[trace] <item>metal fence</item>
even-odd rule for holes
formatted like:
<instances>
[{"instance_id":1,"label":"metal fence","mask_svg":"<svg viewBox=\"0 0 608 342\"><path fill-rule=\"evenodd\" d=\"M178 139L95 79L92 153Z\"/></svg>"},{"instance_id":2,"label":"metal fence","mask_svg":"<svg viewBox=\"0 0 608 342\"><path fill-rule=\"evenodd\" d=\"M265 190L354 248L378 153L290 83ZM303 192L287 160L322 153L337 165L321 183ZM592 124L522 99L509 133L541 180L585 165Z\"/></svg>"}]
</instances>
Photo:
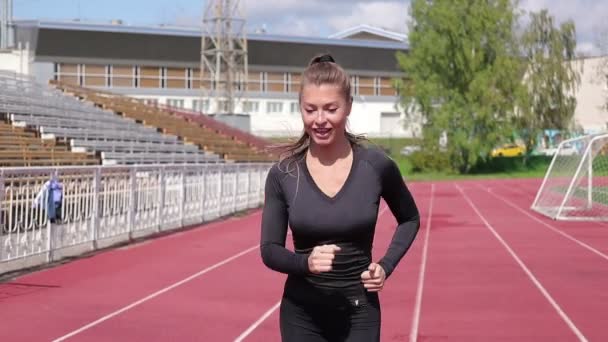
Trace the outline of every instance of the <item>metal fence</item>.
<instances>
[{"instance_id":1,"label":"metal fence","mask_svg":"<svg viewBox=\"0 0 608 342\"><path fill-rule=\"evenodd\" d=\"M87 244L96 249L99 243L110 238L127 241L135 236L139 237L186 226L205 222L243 210L260 206L263 201L264 184L270 164L219 164L112 167L12 168L0 169L0 274L3 263L33 256L43 256L43 262L54 261L54 252L73 246Z\"/></svg>"}]
</instances>

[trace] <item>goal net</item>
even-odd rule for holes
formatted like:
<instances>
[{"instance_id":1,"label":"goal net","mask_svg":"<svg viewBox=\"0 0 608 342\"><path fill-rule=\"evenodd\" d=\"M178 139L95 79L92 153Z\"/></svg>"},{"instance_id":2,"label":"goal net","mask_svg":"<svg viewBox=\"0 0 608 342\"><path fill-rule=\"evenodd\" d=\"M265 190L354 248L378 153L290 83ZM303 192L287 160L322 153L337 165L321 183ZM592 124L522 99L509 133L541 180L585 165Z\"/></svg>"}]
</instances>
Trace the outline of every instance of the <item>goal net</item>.
<instances>
[{"instance_id":1,"label":"goal net","mask_svg":"<svg viewBox=\"0 0 608 342\"><path fill-rule=\"evenodd\" d=\"M608 220L608 134L597 134L566 140L559 144L534 201L531 208L538 212L554 219L563 220Z\"/></svg>"}]
</instances>

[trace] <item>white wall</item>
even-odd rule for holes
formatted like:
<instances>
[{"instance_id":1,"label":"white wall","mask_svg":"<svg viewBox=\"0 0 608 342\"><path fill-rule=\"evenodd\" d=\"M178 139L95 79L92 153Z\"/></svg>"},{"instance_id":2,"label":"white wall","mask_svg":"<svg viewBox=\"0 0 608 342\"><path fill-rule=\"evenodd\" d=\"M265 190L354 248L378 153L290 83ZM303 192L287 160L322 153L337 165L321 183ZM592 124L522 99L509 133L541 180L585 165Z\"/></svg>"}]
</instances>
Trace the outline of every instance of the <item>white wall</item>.
<instances>
[{"instance_id":1,"label":"white wall","mask_svg":"<svg viewBox=\"0 0 608 342\"><path fill-rule=\"evenodd\" d=\"M54 79L54 63L48 62L35 62L30 64L30 72L32 76L36 79L36 81L44 84L48 84L50 80Z\"/></svg>"},{"instance_id":2,"label":"white wall","mask_svg":"<svg viewBox=\"0 0 608 342\"><path fill-rule=\"evenodd\" d=\"M253 134L264 136L297 136L301 134L303 128L300 114L296 99L274 98L257 98L249 97L247 101L258 102L258 110L250 113L251 117L251 130ZM406 123L405 116L402 112L400 125L395 127L389 132L381 132L381 113L385 112L392 113L397 112L395 105L396 98L392 100L379 101L356 96L347 127L354 133L365 134L370 136L401 137L409 137L415 134L419 136L420 128L418 123ZM196 97L180 96L158 96L139 94L134 96L141 99L157 98L160 104L167 104L167 99L183 99L185 109L191 108L193 100L200 100ZM268 112L268 106L270 102L282 102L282 111L275 113ZM235 112L243 112L242 103L236 105ZM211 100L211 112L215 109L216 104ZM292 104L296 104L294 112Z\"/></svg>"},{"instance_id":3,"label":"white wall","mask_svg":"<svg viewBox=\"0 0 608 342\"><path fill-rule=\"evenodd\" d=\"M608 56L589 58L582 60L581 84L576 94L577 104L575 112L575 120L585 131L589 132L606 131L608 128L608 112L605 107L608 101L608 90L605 76L600 76L600 69L602 65L608 68L608 61ZM608 72L608 69L604 69L604 72Z\"/></svg>"},{"instance_id":4,"label":"white wall","mask_svg":"<svg viewBox=\"0 0 608 342\"><path fill-rule=\"evenodd\" d=\"M407 119L402 110L395 107L397 97L391 101L374 101L364 98L356 98L353 106L349 120L349 126L352 132L372 136L397 137L410 137L419 133L420 129L420 124ZM400 113L400 120L399 125L394 127L391 131L381 131L381 113Z\"/></svg>"},{"instance_id":5,"label":"white wall","mask_svg":"<svg viewBox=\"0 0 608 342\"><path fill-rule=\"evenodd\" d=\"M10 50L8 51L0 51L0 70L14 72L22 74L30 74L30 55L29 51L25 50Z\"/></svg>"}]
</instances>

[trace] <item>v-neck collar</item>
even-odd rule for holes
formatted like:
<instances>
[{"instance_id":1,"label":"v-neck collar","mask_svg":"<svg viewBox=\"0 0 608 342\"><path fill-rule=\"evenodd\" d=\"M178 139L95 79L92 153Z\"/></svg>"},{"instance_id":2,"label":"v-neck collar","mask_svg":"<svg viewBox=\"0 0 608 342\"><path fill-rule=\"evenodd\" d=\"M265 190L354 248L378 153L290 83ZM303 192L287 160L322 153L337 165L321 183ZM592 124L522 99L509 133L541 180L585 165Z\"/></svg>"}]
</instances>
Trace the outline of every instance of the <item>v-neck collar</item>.
<instances>
[{"instance_id":1,"label":"v-neck collar","mask_svg":"<svg viewBox=\"0 0 608 342\"><path fill-rule=\"evenodd\" d=\"M302 160L304 172L309 182L312 184L313 190L326 200L333 202L339 199L346 190L353 177L358 160L358 148L357 144L351 144L352 154L352 160L350 169L346 179L339 190L334 196L330 196L325 193L318 185L313 178L307 165L306 158L306 154Z\"/></svg>"}]
</instances>

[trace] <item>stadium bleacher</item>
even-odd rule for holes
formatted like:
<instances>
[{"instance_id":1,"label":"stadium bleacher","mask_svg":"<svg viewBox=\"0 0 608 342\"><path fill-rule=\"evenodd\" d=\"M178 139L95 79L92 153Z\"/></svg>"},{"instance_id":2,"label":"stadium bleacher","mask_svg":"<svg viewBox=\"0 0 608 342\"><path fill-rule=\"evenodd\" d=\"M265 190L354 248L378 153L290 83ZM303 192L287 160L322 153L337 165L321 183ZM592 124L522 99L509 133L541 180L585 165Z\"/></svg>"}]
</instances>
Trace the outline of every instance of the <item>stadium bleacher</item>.
<instances>
[{"instance_id":1,"label":"stadium bleacher","mask_svg":"<svg viewBox=\"0 0 608 342\"><path fill-rule=\"evenodd\" d=\"M274 157L263 150L267 142L254 136L222 124L203 115L174 110L170 108L150 106L137 99L107 92L95 90L56 81L50 82L59 89L80 99L91 102L96 106L115 113L157 130L165 134L177 136L183 141L194 145L206 152L219 155L224 161L243 162L266 162L274 160Z\"/></svg>"},{"instance_id":2,"label":"stadium bleacher","mask_svg":"<svg viewBox=\"0 0 608 342\"><path fill-rule=\"evenodd\" d=\"M33 79L3 72L0 76L0 117L2 121L0 143L0 166L33 166L88 165L102 164L107 165L228 162L257 162L272 161L274 157L263 151L266 141L202 115L149 106L135 99L56 82L51 87L37 83Z\"/></svg>"},{"instance_id":3,"label":"stadium bleacher","mask_svg":"<svg viewBox=\"0 0 608 342\"><path fill-rule=\"evenodd\" d=\"M91 153L82 152L78 153L74 153L68 150L68 145L57 144L53 141L43 141L35 136L35 133L27 131L24 128L12 126L4 122L0 122L0 167L18 167L41 166L80 165L92 165L99 164L99 160Z\"/></svg>"}]
</instances>

